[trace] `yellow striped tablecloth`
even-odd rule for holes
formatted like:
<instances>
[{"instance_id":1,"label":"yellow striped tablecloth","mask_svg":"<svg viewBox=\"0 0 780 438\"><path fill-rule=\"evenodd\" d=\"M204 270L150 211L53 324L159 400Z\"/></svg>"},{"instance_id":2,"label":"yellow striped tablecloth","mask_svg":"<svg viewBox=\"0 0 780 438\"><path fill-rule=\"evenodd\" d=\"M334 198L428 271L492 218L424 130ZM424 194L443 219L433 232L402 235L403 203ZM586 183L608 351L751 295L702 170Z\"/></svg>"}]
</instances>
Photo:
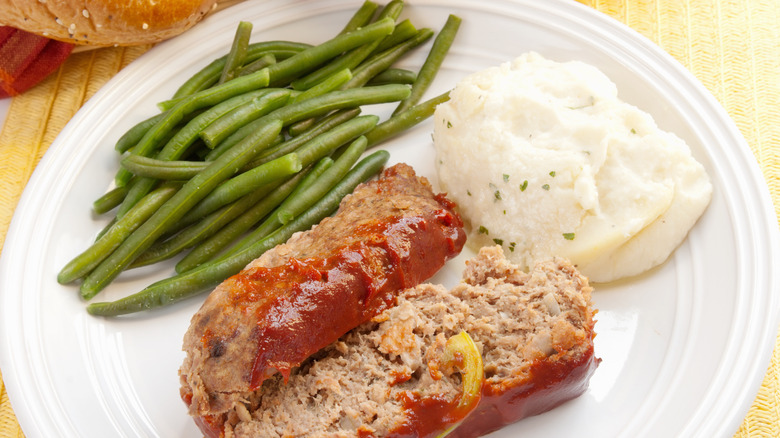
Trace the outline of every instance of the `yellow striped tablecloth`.
<instances>
[{"instance_id":1,"label":"yellow striped tablecloth","mask_svg":"<svg viewBox=\"0 0 780 438\"><path fill-rule=\"evenodd\" d=\"M780 218L780 0L577 0L622 22L658 44L691 71L726 109L746 139L765 177L777 212ZM56 74L11 102L8 117L0 135L0 248L3 243L15 207L23 189L37 163L58 133L79 108L113 75L149 48L150 47L110 48L73 54ZM772 359L761 387L735 438L780 438L780 337L778 337ZM23 433L17 422L0 375L0 437L22 437Z\"/></svg>"}]
</instances>

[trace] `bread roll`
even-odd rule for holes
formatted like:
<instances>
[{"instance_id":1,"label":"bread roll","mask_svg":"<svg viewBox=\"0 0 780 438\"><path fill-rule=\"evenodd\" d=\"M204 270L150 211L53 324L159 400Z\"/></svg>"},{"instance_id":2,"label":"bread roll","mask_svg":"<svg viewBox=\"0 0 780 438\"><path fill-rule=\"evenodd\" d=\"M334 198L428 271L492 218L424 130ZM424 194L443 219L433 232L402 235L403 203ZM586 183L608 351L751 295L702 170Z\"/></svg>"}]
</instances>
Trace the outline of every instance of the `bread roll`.
<instances>
[{"instance_id":1,"label":"bread roll","mask_svg":"<svg viewBox=\"0 0 780 438\"><path fill-rule=\"evenodd\" d=\"M0 0L0 25L9 26L46 37L79 45L109 46L114 45L134 45L155 43L177 35L190 28L215 6L218 0L87 0L80 2L69 0Z\"/></svg>"}]
</instances>

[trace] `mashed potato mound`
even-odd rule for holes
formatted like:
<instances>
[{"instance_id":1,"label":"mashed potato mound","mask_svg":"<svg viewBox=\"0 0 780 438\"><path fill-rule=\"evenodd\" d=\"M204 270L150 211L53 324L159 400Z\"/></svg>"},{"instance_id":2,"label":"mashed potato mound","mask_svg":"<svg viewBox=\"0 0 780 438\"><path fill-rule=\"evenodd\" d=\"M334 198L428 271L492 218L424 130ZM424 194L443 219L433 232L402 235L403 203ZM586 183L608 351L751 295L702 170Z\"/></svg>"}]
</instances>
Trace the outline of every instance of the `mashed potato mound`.
<instances>
[{"instance_id":1,"label":"mashed potato mound","mask_svg":"<svg viewBox=\"0 0 780 438\"><path fill-rule=\"evenodd\" d=\"M594 282L606 282L640 273L663 262L681 242L710 202L712 187L703 166L692 157L689 147L679 137L659 129L650 115L618 99L616 86L595 67L579 62L557 63L530 52L509 63L469 75L454 88L449 101L437 107L434 117L434 141L440 185L457 204L469 228L469 244L476 247L501 244L508 258L528 269L537 260L551 256L566 256Z\"/></svg>"}]
</instances>

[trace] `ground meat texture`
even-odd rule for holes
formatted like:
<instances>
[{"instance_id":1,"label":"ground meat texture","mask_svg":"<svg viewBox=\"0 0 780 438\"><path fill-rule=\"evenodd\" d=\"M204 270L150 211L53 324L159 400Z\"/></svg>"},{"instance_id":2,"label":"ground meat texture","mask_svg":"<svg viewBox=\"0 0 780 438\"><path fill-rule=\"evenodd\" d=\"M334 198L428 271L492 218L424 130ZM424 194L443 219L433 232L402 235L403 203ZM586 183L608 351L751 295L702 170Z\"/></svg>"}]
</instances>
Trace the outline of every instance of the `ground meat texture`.
<instances>
[{"instance_id":1,"label":"ground meat texture","mask_svg":"<svg viewBox=\"0 0 780 438\"><path fill-rule=\"evenodd\" d=\"M464 330L472 337L482 353L486 378L481 402L450 436L469 437L482 435L524 417L547 410L582 393L598 362L593 353L594 322L588 283L565 259L552 259L539 263L527 274L506 261L500 248L483 248L479 255L468 263L463 282L450 291L439 285L423 284L406 290L398 297L397 305L384 311L311 357L291 373L287 382L278 374L227 413L221 432L225 437L396 437L414 430L414 416L408 400L434 397L447 401L457 401L461 391L460 374L440 374L432 371L443 350L446 339ZM449 425L442 424L439 433Z\"/></svg>"},{"instance_id":2,"label":"ground meat texture","mask_svg":"<svg viewBox=\"0 0 780 438\"><path fill-rule=\"evenodd\" d=\"M187 354L180 371L183 398L205 433L219 428L227 412L237 412L236 404L246 399L268 379L280 375L284 378L305 359L394 304L397 293L424 281L440 269L446 261L461 251L465 238L461 220L454 211L454 205L443 196L434 194L427 180L417 177L410 166L399 164L384 171L379 179L362 185L343 200L337 213L309 231L294 235L288 242L269 251L215 289L192 319L183 347Z\"/></svg>"},{"instance_id":3,"label":"ground meat texture","mask_svg":"<svg viewBox=\"0 0 780 438\"><path fill-rule=\"evenodd\" d=\"M530 272L524 272L506 260L500 247L483 248L477 258L467 263L463 282L450 292L470 305L471 316L463 327L481 347L483 354L485 380L479 405L448 438L463 438L481 436L524 418L547 411L583 393L600 360L595 357L593 343L596 311L590 300L592 290L586 278L565 258L553 258L536 264Z\"/></svg>"}]
</instances>

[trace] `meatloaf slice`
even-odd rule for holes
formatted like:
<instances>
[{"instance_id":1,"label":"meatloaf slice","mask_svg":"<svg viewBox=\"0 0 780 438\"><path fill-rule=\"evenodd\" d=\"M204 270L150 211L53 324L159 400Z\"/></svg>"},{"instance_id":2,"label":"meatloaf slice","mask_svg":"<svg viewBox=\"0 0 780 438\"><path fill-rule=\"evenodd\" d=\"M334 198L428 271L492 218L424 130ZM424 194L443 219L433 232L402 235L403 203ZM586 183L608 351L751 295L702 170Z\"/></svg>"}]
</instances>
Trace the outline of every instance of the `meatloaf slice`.
<instances>
[{"instance_id":1,"label":"meatloaf slice","mask_svg":"<svg viewBox=\"0 0 780 438\"><path fill-rule=\"evenodd\" d=\"M425 284L404 291L398 298L398 303L317 353L292 372L287 383L280 375L270 379L228 413L221 432L227 437L360 437L435 436L449 425L444 422L434 433L422 433L431 417L421 419L410 400L436 400L450 402L460 395L460 374L437 373L437 363L445 340L463 330L470 334L482 353L485 375L481 402L454 432L453 436L478 436L524 417L542 412L581 394L598 362L593 353L594 322L588 283L567 260L553 259L537 264L529 274L506 261L499 247L482 249L476 258L468 262L463 282L450 291L441 286Z\"/></svg>"},{"instance_id":2,"label":"meatloaf slice","mask_svg":"<svg viewBox=\"0 0 780 438\"><path fill-rule=\"evenodd\" d=\"M311 230L297 234L251 263L241 272L223 282L212 292L192 319L183 343L186 356L180 371L182 397L207 435L223 421L223 414L261 385L264 380L277 374L285 376L305 359L394 304L397 293L428 279L442 267L447 260L460 252L465 241L461 220L454 211L454 205L441 194L434 194L428 180L416 176L410 165L398 164L385 170L379 179L358 186L351 195L345 197L335 215L325 219Z\"/></svg>"}]
</instances>

